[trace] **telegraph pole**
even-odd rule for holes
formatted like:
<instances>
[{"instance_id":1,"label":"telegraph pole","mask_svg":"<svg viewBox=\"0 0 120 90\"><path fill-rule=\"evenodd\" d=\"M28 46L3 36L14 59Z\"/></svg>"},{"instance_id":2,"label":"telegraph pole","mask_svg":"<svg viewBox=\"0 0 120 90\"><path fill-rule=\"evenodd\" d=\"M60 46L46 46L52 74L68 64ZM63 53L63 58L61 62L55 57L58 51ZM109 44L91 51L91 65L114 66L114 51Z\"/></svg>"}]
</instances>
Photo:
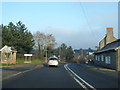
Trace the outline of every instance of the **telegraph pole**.
<instances>
[{"instance_id":1,"label":"telegraph pole","mask_svg":"<svg viewBox=\"0 0 120 90\"><path fill-rule=\"evenodd\" d=\"M46 47L46 63L47 61L47 45Z\"/></svg>"}]
</instances>

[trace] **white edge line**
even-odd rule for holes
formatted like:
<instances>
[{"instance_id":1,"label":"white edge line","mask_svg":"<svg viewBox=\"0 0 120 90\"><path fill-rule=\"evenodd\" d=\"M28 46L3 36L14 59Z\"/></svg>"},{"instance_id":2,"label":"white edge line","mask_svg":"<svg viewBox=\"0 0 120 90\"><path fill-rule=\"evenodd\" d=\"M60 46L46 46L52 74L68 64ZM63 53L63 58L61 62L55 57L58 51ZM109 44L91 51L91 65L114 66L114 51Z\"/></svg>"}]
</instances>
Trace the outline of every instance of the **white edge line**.
<instances>
[{"instance_id":1,"label":"white edge line","mask_svg":"<svg viewBox=\"0 0 120 90\"><path fill-rule=\"evenodd\" d=\"M17 73L12 75L1 80L2 81L3 81L10 78L14 76L16 76L22 73L23 72L19 72Z\"/></svg>"},{"instance_id":2,"label":"white edge line","mask_svg":"<svg viewBox=\"0 0 120 90\"><path fill-rule=\"evenodd\" d=\"M68 65L66 65L66 66L75 76L81 80L87 85L91 88L95 88L94 87L81 78L69 68L68 67Z\"/></svg>"},{"instance_id":3,"label":"white edge line","mask_svg":"<svg viewBox=\"0 0 120 90\"><path fill-rule=\"evenodd\" d=\"M82 87L87 89L88 88L84 86L79 80L74 77L74 79L75 79L78 84L79 82L80 87L81 85Z\"/></svg>"},{"instance_id":4,"label":"white edge line","mask_svg":"<svg viewBox=\"0 0 120 90\"><path fill-rule=\"evenodd\" d=\"M74 77L73 77L76 82L81 86L84 88L86 88L79 80ZM64 67L68 72L68 70L65 64Z\"/></svg>"},{"instance_id":5,"label":"white edge line","mask_svg":"<svg viewBox=\"0 0 120 90\"><path fill-rule=\"evenodd\" d=\"M12 77L15 76L16 76L23 73L34 70L35 69L39 66L37 65L35 68L28 70L21 72L19 72L10 76L3 79L2 80L2 81Z\"/></svg>"},{"instance_id":6,"label":"white edge line","mask_svg":"<svg viewBox=\"0 0 120 90\"><path fill-rule=\"evenodd\" d=\"M95 90L96 90L94 87L81 78L69 68L68 67L68 65L66 65L66 66L75 76L81 80L87 85L91 88Z\"/></svg>"}]
</instances>

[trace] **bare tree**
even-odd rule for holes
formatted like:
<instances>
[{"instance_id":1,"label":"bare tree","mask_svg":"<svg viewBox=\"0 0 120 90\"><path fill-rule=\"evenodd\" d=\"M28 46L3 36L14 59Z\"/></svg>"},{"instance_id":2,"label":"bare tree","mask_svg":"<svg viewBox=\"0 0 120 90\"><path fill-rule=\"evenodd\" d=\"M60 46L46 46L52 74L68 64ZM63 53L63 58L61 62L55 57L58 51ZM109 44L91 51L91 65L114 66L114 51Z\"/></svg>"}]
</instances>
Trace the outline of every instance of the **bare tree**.
<instances>
[{"instance_id":1,"label":"bare tree","mask_svg":"<svg viewBox=\"0 0 120 90\"><path fill-rule=\"evenodd\" d=\"M39 54L42 58L43 56L47 51L47 47L55 48L54 47L56 44L55 40L56 41L54 36L51 34L46 34L39 31L38 30L35 34L34 32L34 36L33 34L35 42L35 46L38 50L38 56Z\"/></svg>"},{"instance_id":2,"label":"bare tree","mask_svg":"<svg viewBox=\"0 0 120 90\"><path fill-rule=\"evenodd\" d=\"M39 32L41 31L37 31L37 32L33 34L35 42L35 47L37 48L39 57L40 59L43 55L43 51L45 42L45 36L46 38L45 33Z\"/></svg>"},{"instance_id":3,"label":"bare tree","mask_svg":"<svg viewBox=\"0 0 120 90\"><path fill-rule=\"evenodd\" d=\"M46 45L44 46L54 48L54 46L58 43L54 42L56 41L54 36L51 34L47 34L46 37L45 43Z\"/></svg>"}]
</instances>

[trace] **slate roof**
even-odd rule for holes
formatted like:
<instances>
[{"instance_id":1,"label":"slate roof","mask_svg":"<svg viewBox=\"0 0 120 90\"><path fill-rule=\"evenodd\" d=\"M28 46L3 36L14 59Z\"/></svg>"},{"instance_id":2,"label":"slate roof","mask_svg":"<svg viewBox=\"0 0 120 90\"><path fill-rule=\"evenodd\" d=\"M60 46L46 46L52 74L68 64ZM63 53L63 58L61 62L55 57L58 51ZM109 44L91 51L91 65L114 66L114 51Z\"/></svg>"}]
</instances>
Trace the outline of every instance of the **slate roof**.
<instances>
[{"instance_id":1,"label":"slate roof","mask_svg":"<svg viewBox=\"0 0 120 90\"><path fill-rule=\"evenodd\" d=\"M14 47L10 47L6 45L2 48L0 48L0 52L1 51L7 47L8 47L9 51L13 52L17 52Z\"/></svg>"},{"instance_id":2,"label":"slate roof","mask_svg":"<svg viewBox=\"0 0 120 90\"><path fill-rule=\"evenodd\" d=\"M118 39L115 41L110 43L105 46L100 50L94 53L99 53L107 51L114 50L118 47L120 46L120 39Z\"/></svg>"}]
</instances>

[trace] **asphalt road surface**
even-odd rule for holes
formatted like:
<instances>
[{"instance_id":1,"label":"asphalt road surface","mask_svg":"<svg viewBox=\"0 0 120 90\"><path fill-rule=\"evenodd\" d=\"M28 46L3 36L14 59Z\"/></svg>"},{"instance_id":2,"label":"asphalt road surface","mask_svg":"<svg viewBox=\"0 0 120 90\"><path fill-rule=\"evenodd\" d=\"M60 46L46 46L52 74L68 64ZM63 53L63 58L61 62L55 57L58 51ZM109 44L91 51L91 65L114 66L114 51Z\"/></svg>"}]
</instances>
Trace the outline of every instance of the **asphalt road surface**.
<instances>
[{"instance_id":1,"label":"asphalt road surface","mask_svg":"<svg viewBox=\"0 0 120 90\"><path fill-rule=\"evenodd\" d=\"M79 88L81 87L69 74L64 67L64 64L60 64L59 67L48 67L47 65L43 65L45 66L41 68L36 68L35 70L28 72L22 74L17 76L14 78L7 80L3 82L3 88Z\"/></svg>"},{"instance_id":2,"label":"asphalt road surface","mask_svg":"<svg viewBox=\"0 0 120 90\"><path fill-rule=\"evenodd\" d=\"M88 67L83 66L85 65L79 64L68 64L68 66L71 70L85 81L91 85L92 87L97 88L114 88L118 89L119 88L118 77L118 72L109 71L105 70L99 70Z\"/></svg>"},{"instance_id":3,"label":"asphalt road surface","mask_svg":"<svg viewBox=\"0 0 120 90\"><path fill-rule=\"evenodd\" d=\"M7 80L3 81L2 86L4 88L90 88L94 89L99 88L118 88L118 77L116 72L103 71L92 69L87 68L82 65L74 64L66 64L60 63L58 67L49 67L46 65L42 66L44 67L39 67L31 71L18 75L13 78L11 78Z\"/></svg>"}]
</instances>

